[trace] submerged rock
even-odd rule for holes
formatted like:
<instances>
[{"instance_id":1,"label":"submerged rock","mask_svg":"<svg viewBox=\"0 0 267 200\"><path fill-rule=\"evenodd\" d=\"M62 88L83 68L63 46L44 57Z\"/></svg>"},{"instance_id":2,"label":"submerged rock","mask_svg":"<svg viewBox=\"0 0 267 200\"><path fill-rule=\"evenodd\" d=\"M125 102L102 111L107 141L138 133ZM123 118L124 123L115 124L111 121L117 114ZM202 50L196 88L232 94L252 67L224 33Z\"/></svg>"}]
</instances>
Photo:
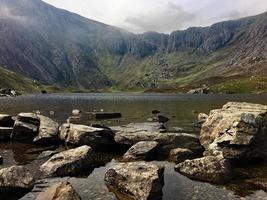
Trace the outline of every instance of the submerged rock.
<instances>
[{"instance_id":1,"label":"submerged rock","mask_svg":"<svg viewBox=\"0 0 267 200\"><path fill-rule=\"evenodd\" d=\"M267 145L266 147L267 139L267 106L262 105L258 104L242 103L237 103L231 102L224 105L222 109L215 110L211 111L209 117L203 125L201 130L200 139L201 144L205 147L205 155L221 155L225 158L230 159L233 161L249 161L253 159L259 158L263 158L267 156Z\"/></svg>"},{"instance_id":2,"label":"submerged rock","mask_svg":"<svg viewBox=\"0 0 267 200\"><path fill-rule=\"evenodd\" d=\"M169 160L176 163L180 163L188 159L193 159L198 157L200 156L189 149L179 148L175 148L177 149L172 149L170 152L169 156Z\"/></svg>"},{"instance_id":3,"label":"submerged rock","mask_svg":"<svg viewBox=\"0 0 267 200\"><path fill-rule=\"evenodd\" d=\"M162 190L164 183L164 168L151 163L143 162L134 162L132 163L120 163L112 167L106 172L105 177L105 182L107 186L111 191L115 193L118 199L123 199L144 200L158 200L162 199L162 194L163 196Z\"/></svg>"},{"instance_id":4,"label":"submerged rock","mask_svg":"<svg viewBox=\"0 0 267 200\"><path fill-rule=\"evenodd\" d=\"M13 131L13 127L0 127L0 140L9 140L11 135Z\"/></svg>"},{"instance_id":5,"label":"submerged rock","mask_svg":"<svg viewBox=\"0 0 267 200\"><path fill-rule=\"evenodd\" d=\"M221 157L209 156L205 157L191 160L185 160L184 162L180 163L175 166L175 170L191 179L210 182L215 183L223 183L229 181L231 178L231 167L229 161Z\"/></svg>"},{"instance_id":6,"label":"submerged rock","mask_svg":"<svg viewBox=\"0 0 267 200\"><path fill-rule=\"evenodd\" d=\"M32 175L25 167L21 166L11 166L13 167L5 168L0 170L0 190L4 191L6 190L10 190L21 189L30 190L33 188L34 184L34 179Z\"/></svg>"},{"instance_id":7,"label":"submerged rock","mask_svg":"<svg viewBox=\"0 0 267 200\"><path fill-rule=\"evenodd\" d=\"M117 143L132 146L137 143L141 141L155 141L159 143L159 147L158 152L161 154L168 155L171 149L178 148L188 148L192 150L197 150L201 149L200 143L199 142L199 138L195 135L183 133L160 133L159 130L152 126L153 128L146 130L140 128L136 130L132 124L126 126L122 126L118 129L119 131L115 133L115 140Z\"/></svg>"},{"instance_id":8,"label":"submerged rock","mask_svg":"<svg viewBox=\"0 0 267 200\"><path fill-rule=\"evenodd\" d=\"M0 114L0 127L13 127L14 123L14 121L12 117L12 116L4 114Z\"/></svg>"},{"instance_id":9,"label":"submerged rock","mask_svg":"<svg viewBox=\"0 0 267 200\"><path fill-rule=\"evenodd\" d=\"M60 139L64 141L68 144L79 146L83 145L87 145L91 147L95 150L108 151L112 150L112 148L115 144L114 137L114 132L109 129L101 128L97 128L89 126L73 124L63 124L60 128Z\"/></svg>"},{"instance_id":10,"label":"submerged rock","mask_svg":"<svg viewBox=\"0 0 267 200\"><path fill-rule=\"evenodd\" d=\"M85 169L89 168L92 163L91 157L92 151L91 147L87 146L82 146L77 148L64 151L60 153L54 155L46 162L42 165L41 165L40 169L45 175L50 176L66 176L75 175L81 173Z\"/></svg>"},{"instance_id":11,"label":"submerged rock","mask_svg":"<svg viewBox=\"0 0 267 200\"><path fill-rule=\"evenodd\" d=\"M131 161L146 160L150 160L153 156L155 152L158 145L158 143L154 141L141 141L134 145L125 153L123 157L123 161Z\"/></svg>"},{"instance_id":12,"label":"submerged rock","mask_svg":"<svg viewBox=\"0 0 267 200\"><path fill-rule=\"evenodd\" d=\"M81 198L69 182L58 182L60 183L55 183L55 184L48 188L43 192L42 192L37 196L36 200L80 200Z\"/></svg>"}]
</instances>

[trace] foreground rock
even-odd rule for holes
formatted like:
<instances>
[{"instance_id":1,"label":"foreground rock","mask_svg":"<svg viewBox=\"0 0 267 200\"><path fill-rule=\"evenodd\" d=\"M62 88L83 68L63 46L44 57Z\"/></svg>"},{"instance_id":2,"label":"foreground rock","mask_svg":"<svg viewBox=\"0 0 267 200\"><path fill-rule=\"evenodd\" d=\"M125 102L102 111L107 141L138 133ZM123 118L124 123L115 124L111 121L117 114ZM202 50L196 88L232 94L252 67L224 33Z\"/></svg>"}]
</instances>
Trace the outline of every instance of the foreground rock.
<instances>
[{"instance_id":1,"label":"foreground rock","mask_svg":"<svg viewBox=\"0 0 267 200\"><path fill-rule=\"evenodd\" d=\"M46 189L44 192L40 193L36 199L37 200L80 200L81 198L78 194L73 188L70 183L66 182L59 182Z\"/></svg>"},{"instance_id":2,"label":"foreground rock","mask_svg":"<svg viewBox=\"0 0 267 200\"><path fill-rule=\"evenodd\" d=\"M118 199L122 199L145 200L158 200L162 199L162 190L164 183L164 168L157 166L157 165L145 162L136 162L132 163L121 163L111 168L106 172L105 177L105 182L107 186L111 191L115 193Z\"/></svg>"},{"instance_id":3,"label":"foreground rock","mask_svg":"<svg viewBox=\"0 0 267 200\"><path fill-rule=\"evenodd\" d=\"M193 159L199 157L200 157L200 155L195 153L189 149L178 148L170 150L169 159L171 162L180 163L188 159Z\"/></svg>"},{"instance_id":4,"label":"foreground rock","mask_svg":"<svg viewBox=\"0 0 267 200\"><path fill-rule=\"evenodd\" d=\"M201 124L205 123L207 119L209 116L207 114L203 113L199 113L198 116L198 122Z\"/></svg>"},{"instance_id":5,"label":"foreground rock","mask_svg":"<svg viewBox=\"0 0 267 200\"><path fill-rule=\"evenodd\" d=\"M224 183L230 180L231 178L231 167L229 161L221 157L208 156L206 157L200 158L192 160L187 160L175 166L175 170L188 177L195 180L205 181L213 183Z\"/></svg>"},{"instance_id":6,"label":"foreground rock","mask_svg":"<svg viewBox=\"0 0 267 200\"><path fill-rule=\"evenodd\" d=\"M222 109L215 110L211 111L209 116L205 123L203 124L200 137L200 143L204 146L205 150L205 155L221 155L225 158L230 159L233 161L248 161L254 159L266 157L267 153L267 145L266 147L267 139L267 106L257 104L243 103L237 103L231 102L224 105Z\"/></svg>"},{"instance_id":7,"label":"foreground rock","mask_svg":"<svg viewBox=\"0 0 267 200\"><path fill-rule=\"evenodd\" d=\"M17 118L15 122L13 131L11 135L11 139L17 140L20 141L27 141L39 144L49 144L54 143L58 141L58 131L59 125L51 119L47 117L33 113L20 113L17 117Z\"/></svg>"},{"instance_id":8,"label":"foreground rock","mask_svg":"<svg viewBox=\"0 0 267 200\"><path fill-rule=\"evenodd\" d=\"M201 151L201 147L199 142L199 138L195 135L183 133L163 133L159 132L159 129L154 129L154 126L152 129L148 130L143 129L139 128L140 129L134 129L131 124L126 126L121 126L118 130L115 135L115 140L117 143L132 146L137 143L141 141L154 141L158 142L159 146L158 152L161 154L168 155L171 149L180 148L188 148L192 150L193 151Z\"/></svg>"},{"instance_id":9,"label":"foreground rock","mask_svg":"<svg viewBox=\"0 0 267 200\"><path fill-rule=\"evenodd\" d=\"M11 166L13 167L5 168L0 170L0 190L2 191L20 189L30 190L33 188L34 184L34 179L32 175L25 167L21 166Z\"/></svg>"},{"instance_id":10,"label":"foreground rock","mask_svg":"<svg viewBox=\"0 0 267 200\"><path fill-rule=\"evenodd\" d=\"M60 128L60 139L64 141L68 144L79 146L83 145L87 145L91 147L95 150L108 151L112 150L112 146L113 148L115 144L114 137L114 132L109 129L101 128L97 128L89 126L73 124L63 124Z\"/></svg>"},{"instance_id":11,"label":"foreground rock","mask_svg":"<svg viewBox=\"0 0 267 200\"><path fill-rule=\"evenodd\" d=\"M41 165L40 169L45 175L50 176L68 176L75 175L81 173L84 169L89 169L91 164L92 164L91 158L92 150L90 147L86 146L82 146L75 149L72 149L64 151L53 156L46 162L42 165Z\"/></svg>"},{"instance_id":12,"label":"foreground rock","mask_svg":"<svg viewBox=\"0 0 267 200\"><path fill-rule=\"evenodd\" d=\"M134 145L125 153L123 157L123 161L130 161L147 160L151 160L152 157L153 159L153 156L157 148L158 144L157 142L153 141L141 141Z\"/></svg>"}]
</instances>

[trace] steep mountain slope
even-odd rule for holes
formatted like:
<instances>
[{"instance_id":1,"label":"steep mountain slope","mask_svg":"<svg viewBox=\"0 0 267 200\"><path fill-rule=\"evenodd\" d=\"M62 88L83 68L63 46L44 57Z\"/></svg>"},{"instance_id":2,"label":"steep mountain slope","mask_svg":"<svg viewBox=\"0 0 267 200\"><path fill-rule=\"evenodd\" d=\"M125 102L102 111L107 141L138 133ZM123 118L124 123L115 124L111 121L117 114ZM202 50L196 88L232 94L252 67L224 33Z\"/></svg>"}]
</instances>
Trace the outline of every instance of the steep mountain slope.
<instances>
[{"instance_id":1,"label":"steep mountain slope","mask_svg":"<svg viewBox=\"0 0 267 200\"><path fill-rule=\"evenodd\" d=\"M82 89L94 89L113 88L123 90L128 89L157 91L168 90L186 90L206 84L213 86L218 90L225 81L238 80L246 80L252 77L265 77L267 73L266 65L267 59L267 13L234 21L229 21L215 24L209 27L196 27L181 31L175 31L169 35L152 32L136 35L115 27L109 26L51 6L39 0L0 0L0 65L4 66L13 71L46 84L57 85L65 87L76 87Z\"/></svg>"}]
</instances>

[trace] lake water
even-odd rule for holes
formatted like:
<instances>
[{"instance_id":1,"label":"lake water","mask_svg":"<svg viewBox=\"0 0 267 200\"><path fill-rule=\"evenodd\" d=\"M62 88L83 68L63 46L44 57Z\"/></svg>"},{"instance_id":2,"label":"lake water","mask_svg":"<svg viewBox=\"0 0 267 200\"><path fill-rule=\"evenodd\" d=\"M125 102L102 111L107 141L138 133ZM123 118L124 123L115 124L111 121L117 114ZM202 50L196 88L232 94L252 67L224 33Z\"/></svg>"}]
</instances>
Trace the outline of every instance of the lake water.
<instances>
[{"instance_id":1,"label":"lake water","mask_svg":"<svg viewBox=\"0 0 267 200\"><path fill-rule=\"evenodd\" d=\"M170 118L169 127L179 127L187 131L196 134L200 134L194 127L196 120L196 112L204 112L208 113L211 109L219 108L228 101L243 101L255 103L267 104L267 95L196 95L152 94L50 94L46 95L32 95L22 96L15 98L0 98L0 113L5 113L15 115L21 112L30 112L38 110L42 114L50 117L60 123L64 123L71 114L73 109L79 109L83 111L103 110L107 112L122 112L122 118L97 122L109 126L126 124L130 122L145 122L151 115L151 111L155 109L161 110L162 114ZM244 180L237 179L227 185L212 185L212 184L193 181L179 174L173 170L174 164L166 161L155 161L157 164L165 166L165 183L163 191L164 193L163 200L169 200L198 199L202 200L211 199L238 199L242 198L251 199L267 199L267 194L262 191L258 191L246 184ZM97 168L87 177L69 178L69 180L84 200L97 199L102 200L116 199L113 194L109 192L104 183L103 179L104 175L108 168L117 162L121 155L104 155L106 162L104 166ZM36 171L41 161L36 159L39 153L29 153L30 151L37 150L35 146L16 143L0 143L0 154L4 157L5 163L0 168L7 167L14 164L23 165L27 165L31 170ZM240 170L244 172L267 178L267 163L262 163ZM7 197L0 194L0 200ZM19 198L9 196L8 200ZM32 197L28 196L23 199L29 199ZM53 179L47 181L57 181ZM50 114L53 110L53 115Z\"/></svg>"}]
</instances>

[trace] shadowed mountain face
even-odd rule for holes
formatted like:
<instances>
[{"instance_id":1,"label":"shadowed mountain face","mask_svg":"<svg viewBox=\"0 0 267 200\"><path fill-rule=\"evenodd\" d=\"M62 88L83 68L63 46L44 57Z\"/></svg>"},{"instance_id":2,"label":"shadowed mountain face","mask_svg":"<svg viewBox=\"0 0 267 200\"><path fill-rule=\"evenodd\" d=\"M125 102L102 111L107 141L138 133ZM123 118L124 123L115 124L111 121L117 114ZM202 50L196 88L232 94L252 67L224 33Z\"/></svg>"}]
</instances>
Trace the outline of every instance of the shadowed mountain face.
<instances>
[{"instance_id":1,"label":"shadowed mountain face","mask_svg":"<svg viewBox=\"0 0 267 200\"><path fill-rule=\"evenodd\" d=\"M202 28L190 28L184 31L176 31L169 35L152 32L136 35L115 27L109 26L51 6L39 0L0 0L0 65L25 76L39 81L43 83L90 89L108 88L112 86L123 89L130 88L136 89L193 87L205 83L213 85L213 77L228 77L227 81L233 77L242 78L253 75L267 75L266 63L267 55L267 13L234 21L223 22Z\"/></svg>"}]
</instances>

